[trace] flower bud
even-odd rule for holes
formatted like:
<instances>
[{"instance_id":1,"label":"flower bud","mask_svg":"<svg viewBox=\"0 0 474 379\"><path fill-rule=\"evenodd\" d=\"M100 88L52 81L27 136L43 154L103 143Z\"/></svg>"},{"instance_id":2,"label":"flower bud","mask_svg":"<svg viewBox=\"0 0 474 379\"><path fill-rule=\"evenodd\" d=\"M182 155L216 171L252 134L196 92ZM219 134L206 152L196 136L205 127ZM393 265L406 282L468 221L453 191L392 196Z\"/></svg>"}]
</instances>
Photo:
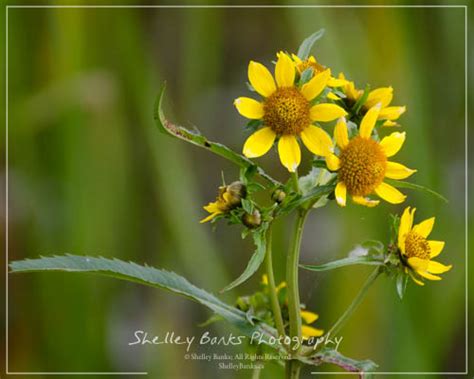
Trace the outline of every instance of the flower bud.
<instances>
[{"instance_id":1,"label":"flower bud","mask_svg":"<svg viewBox=\"0 0 474 379\"><path fill-rule=\"evenodd\" d=\"M261 215L259 211L258 210L254 210L253 214L246 213L243 215L242 220L243 224L249 228L252 229L259 227L261 224Z\"/></svg>"},{"instance_id":2,"label":"flower bud","mask_svg":"<svg viewBox=\"0 0 474 379\"><path fill-rule=\"evenodd\" d=\"M246 195L246 187L243 183L239 181L236 181L232 183L225 187L225 192L227 195L225 196L225 200L230 207L234 207L240 204L243 197L244 199Z\"/></svg>"},{"instance_id":3,"label":"flower bud","mask_svg":"<svg viewBox=\"0 0 474 379\"><path fill-rule=\"evenodd\" d=\"M272 196L272 200L276 202L277 203L282 203L284 200L286 196L286 193L281 189L277 189L273 192Z\"/></svg>"}]
</instances>

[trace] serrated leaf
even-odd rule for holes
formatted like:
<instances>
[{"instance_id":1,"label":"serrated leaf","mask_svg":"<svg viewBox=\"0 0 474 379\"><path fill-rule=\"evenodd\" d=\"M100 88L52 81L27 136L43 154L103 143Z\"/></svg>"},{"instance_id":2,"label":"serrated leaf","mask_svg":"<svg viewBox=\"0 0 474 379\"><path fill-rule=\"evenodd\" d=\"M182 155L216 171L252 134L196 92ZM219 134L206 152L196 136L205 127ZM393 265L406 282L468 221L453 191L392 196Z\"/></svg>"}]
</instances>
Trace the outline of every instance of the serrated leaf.
<instances>
[{"instance_id":1,"label":"serrated leaf","mask_svg":"<svg viewBox=\"0 0 474 379\"><path fill-rule=\"evenodd\" d=\"M383 265L383 261L369 256L359 256L357 257L349 257L319 265L310 265L300 264L300 267L306 269L310 271L314 271L318 272L321 271L325 271L347 266L356 265L369 265L374 266Z\"/></svg>"},{"instance_id":2,"label":"serrated leaf","mask_svg":"<svg viewBox=\"0 0 474 379\"><path fill-rule=\"evenodd\" d=\"M256 248L254 253L250 259L244 272L235 280L220 291L221 293L229 290L236 287L244 282L252 276L258 269L263 261L265 257L266 247L266 231L268 227L268 224L263 224L257 231L253 231L252 234Z\"/></svg>"},{"instance_id":3,"label":"serrated leaf","mask_svg":"<svg viewBox=\"0 0 474 379\"><path fill-rule=\"evenodd\" d=\"M312 48L315 42L321 38L324 34L325 30L321 29L319 30L308 37L302 42L298 50L297 56L302 60L306 60L309 56Z\"/></svg>"},{"instance_id":4,"label":"serrated leaf","mask_svg":"<svg viewBox=\"0 0 474 379\"><path fill-rule=\"evenodd\" d=\"M101 257L95 257L71 255L44 257L37 259L29 259L10 262L11 273L39 272L46 271L79 272L84 272L97 274L129 281L167 290L195 301L204 305L237 328L247 337L251 337L258 333L259 341L286 355L286 351L282 344L276 343L278 334L276 330L267 324L256 321L252 317L252 324L248 321L249 316L244 312L223 302L212 294L191 284L187 279L172 272L147 266L142 266L132 262L126 262L116 259L109 259ZM332 363L338 365L343 365L354 370L360 370L368 371L373 364L368 361L358 361L347 358L336 352L332 353L323 350L310 357L296 354L294 358L308 365L319 365L323 363ZM310 347L302 349L302 353L309 353Z\"/></svg>"},{"instance_id":5,"label":"serrated leaf","mask_svg":"<svg viewBox=\"0 0 474 379\"><path fill-rule=\"evenodd\" d=\"M257 174L272 185L282 185L278 181L274 179L252 161L244 156L235 152L226 146L222 144L208 140L205 136L188 130L184 127L173 124L166 118L162 109L162 104L165 90L165 86L164 84L156 100L154 111L155 124L162 133L174 137L210 151L228 160L242 168L248 168L253 166L257 167Z\"/></svg>"},{"instance_id":6,"label":"serrated leaf","mask_svg":"<svg viewBox=\"0 0 474 379\"><path fill-rule=\"evenodd\" d=\"M255 332L262 333L263 341L270 346L282 351L282 347L269 342L269 337L277 335L276 329L264 324L257 324L253 325L248 322L246 314L238 309L223 302L212 294L191 284L187 279L172 272L130 262L126 262L116 259L111 260L106 258L70 255L46 257L36 259L30 259L10 262L11 273L46 271L85 272L98 274L138 283L167 290L195 301L204 305L239 329L245 336L250 336Z\"/></svg>"},{"instance_id":7,"label":"serrated leaf","mask_svg":"<svg viewBox=\"0 0 474 379\"><path fill-rule=\"evenodd\" d=\"M448 199L443 196L435 191L423 186L416 184L404 181L389 179L384 179L387 183L395 187L400 188L404 188L416 190L432 195L443 201L447 203L449 202Z\"/></svg>"}]
</instances>

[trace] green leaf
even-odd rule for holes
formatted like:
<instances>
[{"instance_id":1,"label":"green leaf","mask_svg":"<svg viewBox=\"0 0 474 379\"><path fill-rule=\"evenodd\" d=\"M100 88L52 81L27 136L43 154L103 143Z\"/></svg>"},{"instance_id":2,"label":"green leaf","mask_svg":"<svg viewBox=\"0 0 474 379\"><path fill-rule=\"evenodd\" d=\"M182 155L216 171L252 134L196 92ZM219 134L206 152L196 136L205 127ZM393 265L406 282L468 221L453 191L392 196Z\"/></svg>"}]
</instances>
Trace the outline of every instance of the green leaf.
<instances>
[{"instance_id":1,"label":"green leaf","mask_svg":"<svg viewBox=\"0 0 474 379\"><path fill-rule=\"evenodd\" d=\"M423 186L416 184L408 182L390 179L385 179L383 180L395 187L400 188L404 188L416 190L432 195L441 200L447 203L449 202L447 198L435 191Z\"/></svg>"},{"instance_id":2,"label":"green leaf","mask_svg":"<svg viewBox=\"0 0 474 379\"><path fill-rule=\"evenodd\" d=\"M257 174L272 185L275 186L282 185L279 182L267 174L251 160L235 152L226 146L222 144L210 141L204 136L195 132L190 131L183 127L174 124L167 120L162 109L162 103L165 90L165 86L164 84L156 100L154 112L154 117L156 125L161 132L205 149L214 153L228 160L242 168L248 168L253 166L257 167Z\"/></svg>"},{"instance_id":3,"label":"green leaf","mask_svg":"<svg viewBox=\"0 0 474 379\"><path fill-rule=\"evenodd\" d=\"M302 60L306 60L309 56L312 48L315 42L321 38L324 34L325 30L321 29L319 30L308 37L302 42L298 50L297 56Z\"/></svg>"},{"instance_id":4,"label":"green leaf","mask_svg":"<svg viewBox=\"0 0 474 379\"><path fill-rule=\"evenodd\" d=\"M383 261L369 256L359 256L357 257L349 257L319 265L310 265L300 264L300 267L308 270L317 272L321 271L325 271L347 266L356 265L383 265Z\"/></svg>"},{"instance_id":5,"label":"green leaf","mask_svg":"<svg viewBox=\"0 0 474 379\"><path fill-rule=\"evenodd\" d=\"M269 337L278 335L276 330L265 324L258 324L252 325L248 322L246 314L238 309L223 302L212 294L191 284L188 280L172 272L147 266L141 266L135 263L122 261L117 259L109 259L101 257L94 257L70 255L45 257L37 259L30 259L11 262L10 267L12 273L44 271L87 272L116 278L167 290L195 301L204 305L235 326L246 336L250 336L255 332L262 333L263 341L270 346L282 351L282 347L268 342Z\"/></svg>"},{"instance_id":6,"label":"green leaf","mask_svg":"<svg viewBox=\"0 0 474 379\"><path fill-rule=\"evenodd\" d=\"M268 227L268 224L263 224L260 228L252 233L253 238L256 246L256 250L250 259L244 272L235 280L220 291L221 293L229 290L236 287L244 282L252 276L258 269L263 261L265 257L266 249L266 231Z\"/></svg>"},{"instance_id":7,"label":"green leaf","mask_svg":"<svg viewBox=\"0 0 474 379\"><path fill-rule=\"evenodd\" d=\"M346 371L353 372L359 372L365 376L365 373L373 371L377 369L378 365L370 360L357 360L350 358L346 357L337 351L333 349L325 347L319 352L310 358L314 359L317 366L319 360L319 364L324 363L331 363L338 366L342 368ZM316 374L318 372L312 372Z\"/></svg>"},{"instance_id":8,"label":"green leaf","mask_svg":"<svg viewBox=\"0 0 474 379\"><path fill-rule=\"evenodd\" d=\"M306 83L312 78L313 74L313 68L309 67L302 72L299 82L299 86L303 86Z\"/></svg>"},{"instance_id":9,"label":"green leaf","mask_svg":"<svg viewBox=\"0 0 474 379\"><path fill-rule=\"evenodd\" d=\"M195 301L214 311L217 316L211 320L216 320L218 315L239 329L243 335L250 337L258 335L258 341L263 343L275 349L280 353L286 355L283 345L277 343L277 331L267 324L260 322L246 313L234 307L223 302L212 294L201 289L192 284L186 279L172 272L147 266L142 266L132 262L126 262L116 259L109 259L101 257L95 257L71 255L44 257L37 259L30 259L10 262L11 273L52 271L71 272L87 272L129 281L167 290ZM323 349L312 356L295 355L295 359L309 365L319 365L323 363L332 363L353 371L369 371L374 364L369 361L358 361L347 358L336 352ZM302 351L308 353L312 348L307 347ZM253 322L248 322L250 317Z\"/></svg>"},{"instance_id":10,"label":"green leaf","mask_svg":"<svg viewBox=\"0 0 474 379\"><path fill-rule=\"evenodd\" d=\"M254 206L252 201L248 199L241 199L242 209L243 207L244 211L250 214L252 214L254 210Z\"/></svg>"},{"instance_id":11,"label":"green leaf","mask_svg":"<svg viewBox=\"0 0 474 379\"><path fill-rule=\"evenodd\" d=\"M406 290L408 280L408 276L405 272L401 271L400 271L397 276L396 281L396 287L398 295L401 298L399 299L403 299L404 294Z\"/></svg>"}]
</instances>

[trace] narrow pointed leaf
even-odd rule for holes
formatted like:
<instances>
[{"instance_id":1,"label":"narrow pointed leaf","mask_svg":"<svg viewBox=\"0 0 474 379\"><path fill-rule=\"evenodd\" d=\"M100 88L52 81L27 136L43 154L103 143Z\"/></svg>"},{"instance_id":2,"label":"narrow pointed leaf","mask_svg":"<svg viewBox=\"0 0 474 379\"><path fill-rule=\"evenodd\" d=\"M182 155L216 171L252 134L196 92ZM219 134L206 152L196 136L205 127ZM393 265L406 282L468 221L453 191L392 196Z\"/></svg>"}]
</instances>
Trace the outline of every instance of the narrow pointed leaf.
<instances>
[{"instance_id":1,"label":"narrow pointed leaf","mask_svg":"<svg viewBox=\"0 0 474 379\"><path fill-rule=\"evenodd\" d=\"M252 234L256 248L254 253L250 259L245 270L238 278L221 290L221 293L229 290L236 287L244 282L252 276L259 268L263 261L265 257L266 247L266 242L265 238L266 232L268 225L263 225L259 230L252 233Z\"/></svg>"},{"instance_id":2,"label":"narrow pointed leaf","mask_svg":"<svg viewBox=\"0 0 474 379\"><path fill-rule=\"evenodd\" d=\"M380 259L376 259L372 257L368 256L360 256L358 257L350 257L330 262L320 265L309 265L301 264L300 267L311 271L325 271L347 266L356 265L368 265L375 266L384 264Z\"/></svg>"},{"instance_id":3,"label":"narrow pointed leaf","mask_svg":"<svg viewBox=\"0 0 474 379\"><path fill-rule=\"evenodd\" d=\"M444 196L435 191L421 185L416 184L404 181L389 179L384 179L384 181L393 186L399 188L404 188L416 190L432 195L441 200L447 203L448 203L448 199L444 197Z\"/></svg>"},{"instance_id":4,"label":"narrow pointed leaf","mask_svg":"<svg viewBox=\"0 0 474 379\"><path fill-rule=\"evenodd\" d=\"M319 30L308 37L302 42L299 48L297 53L298 57L302 60L306 60L309 56L312 48L315 42L321 38L324 34L325 30L321 29Z\"/></svg>"}]
</instances>

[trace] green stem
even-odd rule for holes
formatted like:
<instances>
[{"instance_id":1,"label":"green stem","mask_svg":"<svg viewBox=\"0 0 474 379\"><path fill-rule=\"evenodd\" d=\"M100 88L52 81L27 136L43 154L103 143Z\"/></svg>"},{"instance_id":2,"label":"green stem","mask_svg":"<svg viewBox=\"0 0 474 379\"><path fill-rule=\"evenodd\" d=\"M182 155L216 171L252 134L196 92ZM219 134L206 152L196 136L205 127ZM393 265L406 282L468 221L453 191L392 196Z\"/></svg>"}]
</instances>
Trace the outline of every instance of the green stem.
<instances>
[{"instance_id":1,"label":"green stem","mask_svg":"<svg viewBox=\"0 0 474 379\"><path fill-rule=\"evenodd\" d=\"M269 286L270 290L270 297L273 315L278 332L280 336L285 336L285 331L280 306L277 295L274 276L272 260L272 226L271 222L267 229L266 236L266 255L265 260Z\"/></svg>"},{"instance_id":2,"label":"green stem","mask_svg":"<svg viewBox=\"0 0 474 379\"><path fill-rule=\"evenodd\" d=\"M352 315L364 298L368 290L378 277L381 273L381 266L378 266L367 279L357 295L354 299L350 305L328 332L327 335L336 335Z\"/></svg>"},{"instance_id":3,"label":"green stem","mask_svg":"<svg viewBox=\"0 0 474 379\"><path fill-rule=\"evenodd\" d=\"M294 337L298 338L298 341L301 341L301 323L300 304L298 278L298 270L300 250L304 224L308 213L307 210L299 209L293 236L293 242L292 247L287 257L287 269L286 274L288 289L288 305L290 329L290 337L294 338ZM289 360L286 369L287 378L292 379L298 379L301 366L299 362L295 360ZM293 353L299 353L299 348L291 351ZM292 346L292 350L294 346L294 342Z\"/></svg>"},{"instance_id":4,"label":"green stem","mask_svg":"<svg viewBox=\"0 0 474 379\"><path fill-rule=\"evenodd\" d=\"M300 192L298 178L298 173L296 171L291 173L291 176L293 180L293 184L295 192L299 193Z\"/></svg>"}]
</instances>

